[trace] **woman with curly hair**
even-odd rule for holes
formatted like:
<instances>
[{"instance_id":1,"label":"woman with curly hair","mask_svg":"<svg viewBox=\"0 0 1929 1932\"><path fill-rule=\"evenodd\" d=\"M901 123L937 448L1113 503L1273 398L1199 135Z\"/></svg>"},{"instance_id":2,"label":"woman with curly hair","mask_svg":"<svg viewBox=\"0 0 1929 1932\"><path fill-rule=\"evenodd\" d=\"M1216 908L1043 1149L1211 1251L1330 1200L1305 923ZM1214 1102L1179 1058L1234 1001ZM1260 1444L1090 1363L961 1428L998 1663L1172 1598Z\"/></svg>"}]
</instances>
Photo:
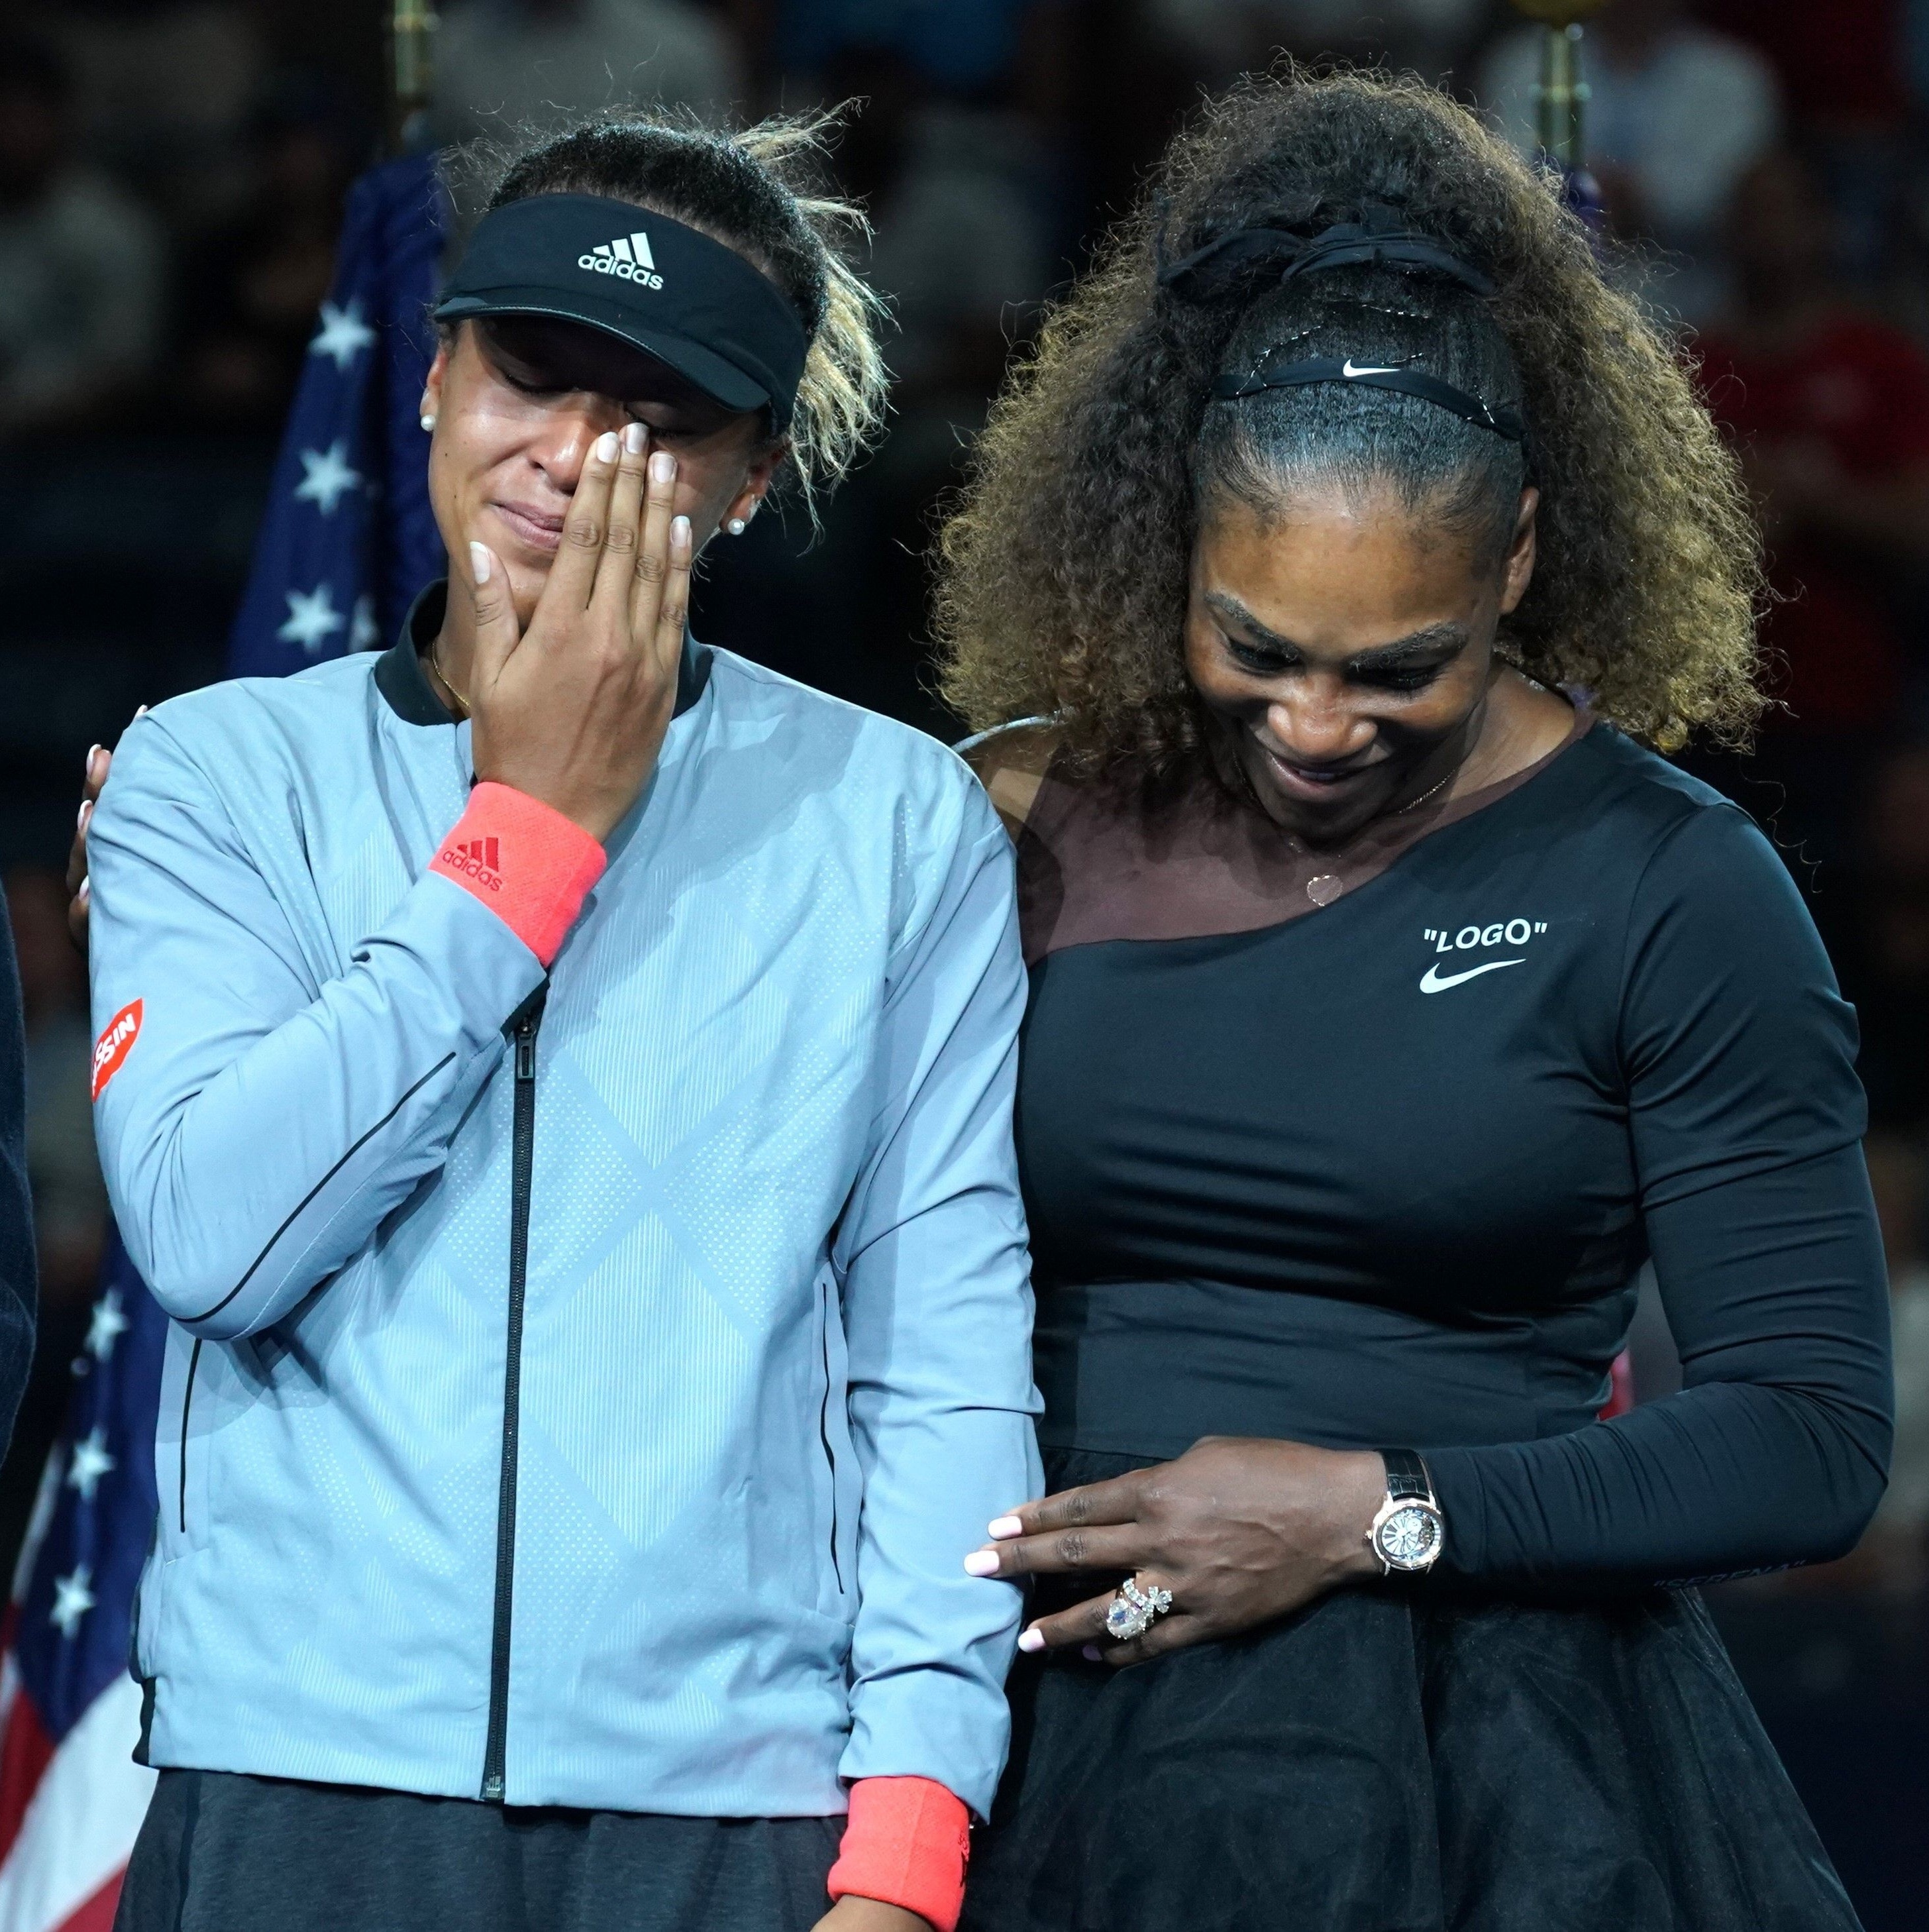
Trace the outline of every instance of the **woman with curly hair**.
<instances>
[{"instance_id":1,"label":"woman with curly hair","mask_svg":"<svg viewBox=\"0 0 1929 1932\"><path fill-rule=\"evenodd\" d=\"M1842 1554L1882 1490L1891 1422L1882 1261L1862 1161L1853 1021L1789 877L1744 814L1658 756L1699 729L1733 742L1750 724L1756 547L1734 469L1666 346L1610 286L1554 190L1444 97L1349 74L1256 85L1215 106L1171 152L1142 217L1054 322L994 416L946 549L949 692L986 731L972 754L1016 838L1030 988L1016 1123L1034 1258L1048 1495L992 1522L973 1574L1042 1582L1014 1682L1015 1754L968 1893L966 1925L993 1932L1152 1928L1843 1928L1855 1917L1701 1608L1694 1581ZM1598 1420L1650 1256L1686 1366L1680 1395Z\"/></svg>"}]
</instances>

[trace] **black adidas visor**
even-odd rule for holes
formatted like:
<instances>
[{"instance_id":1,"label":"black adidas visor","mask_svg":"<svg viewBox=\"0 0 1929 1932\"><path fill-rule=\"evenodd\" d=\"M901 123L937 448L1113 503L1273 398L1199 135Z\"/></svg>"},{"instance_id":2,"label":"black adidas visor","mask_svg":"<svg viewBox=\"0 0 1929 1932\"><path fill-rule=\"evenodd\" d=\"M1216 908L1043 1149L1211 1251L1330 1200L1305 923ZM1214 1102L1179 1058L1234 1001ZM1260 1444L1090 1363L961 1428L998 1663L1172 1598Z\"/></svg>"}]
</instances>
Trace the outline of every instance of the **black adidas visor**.
<instances>
[{"instance_id":1,"label":"black adidas visor","mask_svg":"<svg viewBox=\"0 0 1929 1932\"><path fill-rule=\"evenodd\" d=\"M771 410L773 428L780 433L790 422L809 342L796 312L773 283L733 249L684 224L615 199L580 194L544 194L512 202L483 217L433 314L440 322L518 314L555 317L611 334L658 359L731 410Z\"/></svg>"}]
</instances>

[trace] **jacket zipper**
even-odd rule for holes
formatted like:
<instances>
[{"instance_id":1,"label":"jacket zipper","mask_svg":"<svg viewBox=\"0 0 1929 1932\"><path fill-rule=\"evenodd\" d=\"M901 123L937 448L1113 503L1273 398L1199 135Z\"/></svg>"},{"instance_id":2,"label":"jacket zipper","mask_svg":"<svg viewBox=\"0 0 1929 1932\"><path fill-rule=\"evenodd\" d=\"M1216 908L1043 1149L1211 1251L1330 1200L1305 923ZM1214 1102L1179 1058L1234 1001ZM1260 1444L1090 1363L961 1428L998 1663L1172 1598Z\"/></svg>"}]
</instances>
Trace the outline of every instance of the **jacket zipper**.
<instances>
[{"instance_id":1,"label":"jacket zipper","mask_svg":"<svg viewBox=\"0 0 1929 1932\"><path fill-rule=\"evenodd\" d=\"M824 1389L820 1415L820 1442L830 1474L830 1552L840 1596L844 1593L838 1544L838 1519L836 1461L828 1426L828 1414L832 1392L831 1363L828 1324L832 1317L830 1297L834 1290L826 1289L824 1300L824 1325L821 1330Z\"/></svg>"},{"instance_id":2,"label":"jacket zipper","mask_svg":"<svg viewBox=\"0 0 1929 1932\"><path fill-rule=\"evenodd\" d=\"M486 1802L505 1802L507 1712L510 1667L519 1436L520 1358L523 1334L536 1114L536 1041L542 1012L542 994L516 1018L512 1031L514 1070L508 1299L488 1722L481 1798Z\"/></svg>"},{"instance_id":3,"label":"jacket zipper","mask_svg":"<svg viewBox=\"0 0 1929 1932\"><path fill-rule=\"evenodd\" d=\"M180 1532L184 1538L187 1528L186 1516L187 1467L189 1418L199 1359L202 1344L202 1338L196 1337L193 1342L183 1399L180 1439L178 1484L178 1520Z\"/></svg>"}]
</instances>

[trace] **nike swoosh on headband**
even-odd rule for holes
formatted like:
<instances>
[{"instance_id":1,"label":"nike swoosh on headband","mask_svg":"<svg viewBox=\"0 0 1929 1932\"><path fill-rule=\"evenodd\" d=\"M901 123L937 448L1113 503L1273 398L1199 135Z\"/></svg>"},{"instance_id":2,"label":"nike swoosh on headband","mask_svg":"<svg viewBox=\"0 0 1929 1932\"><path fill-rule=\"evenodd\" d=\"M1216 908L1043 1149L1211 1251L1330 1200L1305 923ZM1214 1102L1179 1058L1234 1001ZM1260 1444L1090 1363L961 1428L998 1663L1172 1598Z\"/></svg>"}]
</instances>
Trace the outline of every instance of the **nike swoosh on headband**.
<instances>
[{"instance_id":1,"label":"nike swoosh on headband","mask_svg":"<svg viewBox=\"0 0 1929 1932\"><path fill-rule=\"evenodd\" d=\"M1431 965L1419 983L1421 992L1431 994L1451 988L1492 971L1525 963L1524 960L1518 958L1487 962L1459 973L1442 976L1437 964Z\"/></svg>"},{"instance_id":2,"label":"nike swoosh on headband","mask_svg":"<svg viewBox=\"0 0 1929 1932\"><path fill-rule=\"evenodd\" d=\"M1214 379L1210 394L1216 401L1238 400L1267 392L1328 382L1391 390L1409 394L1516 443L1526 442L1526 426L1518 410L1507 406L1490 406L1485 400L1411 364L1394 366L1356 364L1351 361L1320 356L1286 363L1276 348L1266 351L1246 375L1226 370Z\"/></svg>"}]
</instances>

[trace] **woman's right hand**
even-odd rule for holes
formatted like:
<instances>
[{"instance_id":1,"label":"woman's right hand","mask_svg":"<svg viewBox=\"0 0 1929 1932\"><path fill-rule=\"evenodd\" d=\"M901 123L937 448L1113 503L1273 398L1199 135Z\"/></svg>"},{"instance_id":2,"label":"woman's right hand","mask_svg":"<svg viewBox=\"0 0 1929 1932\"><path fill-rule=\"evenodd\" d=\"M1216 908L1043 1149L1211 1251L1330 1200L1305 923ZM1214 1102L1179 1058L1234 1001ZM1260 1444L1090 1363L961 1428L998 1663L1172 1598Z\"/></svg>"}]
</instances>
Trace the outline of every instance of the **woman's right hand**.
<instances>
[{"instance_id":1,"label":"woman's right hand","mask_svg":"<svg viewBox=\"0 0 1929 1932\"><path fill-rule=\"evenodd\" d=\"M70 896L68 925L74 944L84 954L87 948L88 914L91 902L87 855L87 836L94 809L110 773L112 754L104 746L96 744L87 754L82 802L68 857L64 883ZM136 719L146 713L148 707L142 704L134 714Z\"/></svg>"},{"instance_id":2,"label":"woman's right hand","mask_svg":"<svg viewBox=\"0 0 1929 1932\"><path fill-rule=\"evenodd\" d=\"M683 644L693 548L689 519L671 514L677 466L668 451L650 452L642 425L600 436L585 462L564 527L562 541L526 632L519 628L506 572L495 554L479 542L470 544L476 638L469 679L475 773L541 800L602 842L632 806L650 776L674 710Z\"/></svg>"}]
</instances>

